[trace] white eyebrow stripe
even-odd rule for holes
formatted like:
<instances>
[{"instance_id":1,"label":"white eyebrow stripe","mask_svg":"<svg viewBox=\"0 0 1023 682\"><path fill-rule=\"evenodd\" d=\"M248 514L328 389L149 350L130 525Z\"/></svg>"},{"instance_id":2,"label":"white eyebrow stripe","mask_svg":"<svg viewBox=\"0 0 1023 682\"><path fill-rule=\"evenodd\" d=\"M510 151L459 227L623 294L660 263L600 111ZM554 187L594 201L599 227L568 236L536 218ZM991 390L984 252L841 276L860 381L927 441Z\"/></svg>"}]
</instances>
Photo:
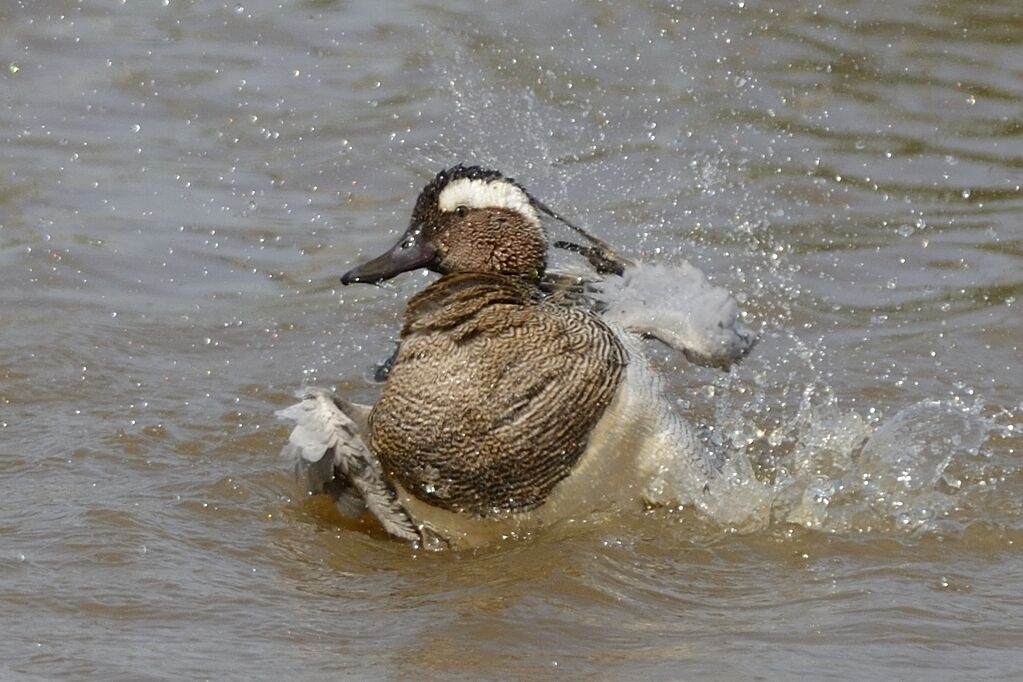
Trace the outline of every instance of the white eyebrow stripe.
<instances>
[{"instance_id":1,"label":"white eyebrow stripe","mask_svg":"<svg viewBox=\"0 0 1023 682\"><path fill-rule=\"evenodd\" d=\"M535 224L539 224L539 217L528 196L523 190L510 182L499 180L488 182L481 179L460 178L450 182L441 192L438 198L439 209L448 213L461 204L472 208L503 208L516 211Z\"/></svg>"}]
</instances>

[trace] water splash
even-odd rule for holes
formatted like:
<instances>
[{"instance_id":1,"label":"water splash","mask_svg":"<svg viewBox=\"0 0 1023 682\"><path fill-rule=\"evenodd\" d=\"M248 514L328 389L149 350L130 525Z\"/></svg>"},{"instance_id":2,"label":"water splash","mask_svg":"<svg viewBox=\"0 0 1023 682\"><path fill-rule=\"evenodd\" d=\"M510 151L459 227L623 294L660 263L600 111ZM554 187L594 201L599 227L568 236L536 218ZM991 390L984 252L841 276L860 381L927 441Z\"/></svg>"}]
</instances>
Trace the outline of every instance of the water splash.
<instances>
[{"instance_id":1,"label":"water splash","mask_svg":"<svg viewBox=\"0 0 1023 682\"><path fill-rule=\"evenodd\" d=\"M983 401L923 400L902 409L874 426L856 412L840 407L838 399L823 386L807 387L793 416L777 419L770 410L741 414L725 398L718 406L718 416L727 414L733 425L726 440L729 472L715 493L716 503L704 509L713 522L750 531L780 524L792 524L832 533L901 531L915 533L951 529L947 522L977 487L985 487L982 445L1003 428L986 414Z\"/></svg>"},{"instance_id":2,"label":"water splash","mask_svg":"<svg viewBox=\"0 0 1023 682\"><path fill-rule=\"evenodd\" d=\"M435 142L415 149L424 176L455 161L479 162L528 179L533 190L545 201L630 252L667 260L684 257L698 263L726 259L729 265L716 281L731 287L762 326L763 342L736 372L707 379L709 415L697 415L707 425L707 444L719 454L719 473L709 494L697 504L704 517L721 526L747 532L791 524L832 533L925 532L942 528L984 477L980 447L999 427L984 411L983 400L921 400L881 420L879 407L850 409L828 382L829 370L834 364L822 339L806 340L793 332L793 302L805 295L793 274L800 268L788 260L792 249L772 228L772 220L786 220L783 207L793 204L745 180L748 170L741 146L728 143L750 134L744 125L729 131L726 125L695 141L677 100L670 106L637 88L618 98L599 97L599 105L570 85L583 64L540 60L511 35L496 41L470 29L429 42L451 53L434 61L453 105ZM477 64L479 42L492 42L493 58L503 63L486 69ZM714 108L695 100L685 103L703 124L716 118ZM759 97L757 82L742 82L740 97ZM619 87L595 82L588 89Z\"/></svg>"}]
</instances>

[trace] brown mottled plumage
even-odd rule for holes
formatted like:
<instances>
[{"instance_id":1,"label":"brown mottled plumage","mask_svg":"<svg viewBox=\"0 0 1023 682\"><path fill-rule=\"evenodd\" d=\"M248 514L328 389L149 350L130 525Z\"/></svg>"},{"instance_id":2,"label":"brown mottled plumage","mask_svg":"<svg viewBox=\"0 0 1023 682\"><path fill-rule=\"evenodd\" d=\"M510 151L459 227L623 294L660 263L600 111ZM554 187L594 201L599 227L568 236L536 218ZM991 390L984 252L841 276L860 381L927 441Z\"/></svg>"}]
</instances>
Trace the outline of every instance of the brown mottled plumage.
<instances>
[{"instance_id":1,"label":"brown mottled plumage","mask_svg":"<svg viewBox=\"0 0 1023 682\"><path fill-rule=\"evenodd\" d=\"M469 272L498 273L524 276L537 280L544 269L547 247L542 234L520 230L521 216L509 209L493 208L484 209L464 208L464 215L448 214L439 219L441 225L434 243L438 253L437 270L442 273Z\"/></svg>"},{"instance_id":2,"label":"brown mottled plumage","mask_svg":"<svg viewBox=\"0 0 1023 682\"><path fill-rule=\"evenodd\" d=\"M546 301L535 286L519 278L483 273L461 273L444 276L410 301L406 312L401 346L382 395L370 414L371 447L380 459L385 471L414 496L444 509L481 515L534 509L543 503L554 486L568 475L588 444L588 436L614 395L627 360L615 335L593 314Z\"/></svg>"}]
</instances>

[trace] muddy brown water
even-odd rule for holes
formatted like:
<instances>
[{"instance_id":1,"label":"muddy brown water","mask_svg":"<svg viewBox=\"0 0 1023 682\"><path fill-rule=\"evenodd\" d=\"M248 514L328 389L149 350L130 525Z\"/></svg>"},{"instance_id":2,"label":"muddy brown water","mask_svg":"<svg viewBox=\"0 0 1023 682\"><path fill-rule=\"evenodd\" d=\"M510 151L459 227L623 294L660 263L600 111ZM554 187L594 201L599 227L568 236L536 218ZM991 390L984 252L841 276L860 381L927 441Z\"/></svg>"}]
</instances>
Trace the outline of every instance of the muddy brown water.
<instances>
[{"instance_id":1,"label":"muddy brown water","mask_svg":"<svg viewBox=\"0 0 1023 682\"><path fill-rule=\"evenodd\" d=\"M1023 9L1018 2L768 2L380 3L351 1L5 0L0 10L0 665L2 679L793 679L1020 679L1023 636L1023 367ZM750 523L733 528L684 509L605 515L472 552L428 552L390 541L366 524L343 520L322 500L302 499L278 453L288 430L272 416L303 382L334 386L356 400L373 400L372 368L391 351L402 303L428 279L408 274L386 287L341 288L335 278L352 264L390 244L404 226L415 194L434 171L457 161L480 161L512 174L547 202L633 255L672 262L686 257L740 296L763 341L732 374L696 368L660 349L652 350L676 397L712 445L744 465L769 493Z\"/></svg>"}]
</instances>

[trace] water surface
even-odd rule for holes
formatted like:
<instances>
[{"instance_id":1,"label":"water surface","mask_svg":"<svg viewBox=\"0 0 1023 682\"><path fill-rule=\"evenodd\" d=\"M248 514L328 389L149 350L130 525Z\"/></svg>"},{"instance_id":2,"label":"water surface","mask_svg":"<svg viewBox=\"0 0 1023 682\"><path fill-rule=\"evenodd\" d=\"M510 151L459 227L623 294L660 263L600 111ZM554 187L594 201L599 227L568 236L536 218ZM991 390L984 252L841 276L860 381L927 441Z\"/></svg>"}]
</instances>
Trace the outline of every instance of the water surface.
<instances>
[{"instance_id":1,"label":"water surface","mask_svg":"<svg viewBox=\"0 0 1023 682\"><path fill-rule=\"evenodd\" d=\"M0 7L0 571L3 676L12 679L312 679L465 678L732 679L839 678L1016 679L1023 664L1023 469L1023 373L1019 340L1023 337L1023 12L1016 2L731 2L415 3L402 10L360 1L23 0ZM711 445L738 462L749 482L735 496L741 524L674 509L592 520L474 552L426 552L390 541L370 526L342 519L322 500L301 499L279 451L288 429L272 417L302 382L332 385L355 400L373 401L372 367L390 352L403 303L428 277L408 274L385 287L339 288L337 275L391 243L403 229L416 193L435 171L458 161L485 163L513 175L552 206L633 255L672 262L686 257L738 295L763 341L732 374L697 368L663 350L651 349L679 401Z\"/></svg>"}]
</instances>

